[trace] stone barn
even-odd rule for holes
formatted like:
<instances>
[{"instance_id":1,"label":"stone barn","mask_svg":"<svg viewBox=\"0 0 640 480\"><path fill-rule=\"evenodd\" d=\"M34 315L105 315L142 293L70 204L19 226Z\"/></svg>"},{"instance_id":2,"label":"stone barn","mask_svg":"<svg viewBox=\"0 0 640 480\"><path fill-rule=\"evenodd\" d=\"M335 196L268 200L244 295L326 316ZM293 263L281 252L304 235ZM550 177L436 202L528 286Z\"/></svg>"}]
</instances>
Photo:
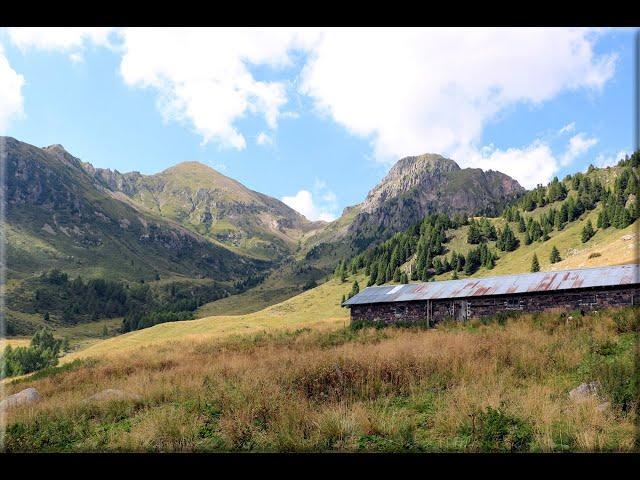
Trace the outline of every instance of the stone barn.
<instances>
[{"instance_id":1,"label":"stone barn","mask_svg":"<svg viewBox=\"0 0 640 480\"><path fill-rule=\"evenodd\" d=\"M398 285L391 285L368 287L342 304L350 309L352 323L377 325L406 324L419 324L430 326L447 318L463 321L489 316L502 312L532 312L550 310L581 310L586 311L640 304L639 264L615 266L477 278Z\"/></svg>"}]
</instances>

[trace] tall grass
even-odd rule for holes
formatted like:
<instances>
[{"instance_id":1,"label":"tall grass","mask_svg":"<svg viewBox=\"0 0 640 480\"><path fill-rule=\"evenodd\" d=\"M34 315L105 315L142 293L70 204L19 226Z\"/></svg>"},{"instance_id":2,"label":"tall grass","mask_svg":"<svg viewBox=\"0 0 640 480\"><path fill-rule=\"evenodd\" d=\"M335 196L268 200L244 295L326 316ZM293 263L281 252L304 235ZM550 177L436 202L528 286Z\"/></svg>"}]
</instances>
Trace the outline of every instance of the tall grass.
<instances>
[{"instance_id":1,"label":"tall grass","mask_svg":"<svg viewBox=\"0 0 640 480\"><path fill-rule=\"evenodd\" d=\"M42 393L43 402L9 410L6 447L10 451L534 451L629 451L635 449L634 422L637 409L637 374L633 365L637 325L633 312L627 309L568 320L555 313L503 319L499 322L442 325L430 330L401 328L322 331L308 329L234 337L224 340L190 340L163 344L129 353L109 356L17 385L8 385L9 393L32 385ZM85 402L87 397L105 388L116 388L142 395L142 401ZM569 399L568 391L584 381L598 381L603 398L577 403ZM605 400L611 402L608 409L596 408Z\"/></svg>"}]
</instances>

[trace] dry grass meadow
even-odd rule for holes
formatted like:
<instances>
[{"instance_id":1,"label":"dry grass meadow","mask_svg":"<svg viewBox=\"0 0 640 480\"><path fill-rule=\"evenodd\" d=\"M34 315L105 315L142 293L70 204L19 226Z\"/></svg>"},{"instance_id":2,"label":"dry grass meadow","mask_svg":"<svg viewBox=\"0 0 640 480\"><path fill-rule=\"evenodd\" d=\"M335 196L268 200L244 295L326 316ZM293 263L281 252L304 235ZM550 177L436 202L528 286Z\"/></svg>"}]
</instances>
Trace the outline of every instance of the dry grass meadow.
<instances>
[{"instance_id":1,"label":"dry grass meadow","mask_svg":"<svg viewBox=\"0 0 640 480\"><path fill-rule=\"evenodd\" d=\"M443 324L432 330L395 328L354 330L340 326L322 330L306 328L198 339L193 337L72 362L5 386L8 394L33 386L42 394L41 402L7 411L6 451L182 451L400 451L404 452L477 451L636 451L637 373L635 367L637 320L634 310L624 309L570 319L555 313L471 323L467 325ZM567 393L585 380L599 383L600 397L576 403ZM140 395L136 399L93 402L86 398L108 387Z\"/></svg>"}]
</instances>

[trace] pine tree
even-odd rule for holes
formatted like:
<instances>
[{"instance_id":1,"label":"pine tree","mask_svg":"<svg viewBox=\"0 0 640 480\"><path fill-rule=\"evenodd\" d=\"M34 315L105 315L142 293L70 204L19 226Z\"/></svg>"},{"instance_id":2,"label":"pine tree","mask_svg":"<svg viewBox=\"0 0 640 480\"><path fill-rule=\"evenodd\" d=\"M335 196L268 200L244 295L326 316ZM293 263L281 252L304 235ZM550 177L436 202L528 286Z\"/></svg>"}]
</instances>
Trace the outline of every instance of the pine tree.
<instances>
[{"instance_id":1,"label":"pine tree","mask_svg":"<svg viewBox=\"0 0 640 480\"><path fill-rule=\"evenodd\" d=\"M520 233L524 233L526 230L526 225L523 217L521 216L520 215L518 222L518 230Z\"/></svg>"},{"instance_id":2,"label":"pine tree","mask_svg":"<svg viewBox=\"0 0 640 480\"><path fill-rule=\"evenodd\" d=\"M458 275L457 270L454 270L452 275L452 279L455 280L457 280L459 278Z\"/></svg>"},{"instance_id":3,"label":"pine tree","mask_svg":"<svg viewBox=\"0 0 640 480\"><path fill-rule=\"evenodd\" d=\"M595 232L592 225L591 220L587 220L587 222L583 228L581 235L581 237L582 243L586 243L588 240L592 238L595 233Z\"/></svg>"},{"instance_id":4,"label":"pine tree","mask_svg":"<svg viewBox=\"0 0 640 480\"><path fill-rule=\"evenodd\" d=\"M550 263L556 263L560 261L561 261L560 253L559 252L555 245L554 245L551 252L550 257Z\"/></svg>"},{"instance_id":5,"label":"pine tree","mask_svg":"<svg viewBox=\"0 0 640 480\"><path fill-rule=\"evenodd\" d=\"M396 282L400 282L401 277L401 273L399 267L396 267L393 276L393 281Z\"/></svg>"},{"instance_id":6,"label":"pine tree","mask_svg":"<svg viewBox=\"0 0 640 480\"><path fill-rule=\"evenodd\" d=\"M360 289L359 285L357 280L355 280L352 286L351 292L350 293L350 297L354 296L359 293Z\"/></svg>"},{"instance_id":7,"label":"pine tree","mask_svg":"<svg viewBox=\"0 0 640 480\"><path fill-rule=\"evenodd\" d=\"M472 244L479 244L482 239L481 233L477 223L473 218L469 224L469 228L467 238L467 243Z\"/></svg>"},{"instance_id":8,"label":"pine tree","mask_svg":"<svg viewBox=\"0 0 640 480\"><path fill-rule=\"evenodd\" d=\"M516 249L519 245L519 241L507 223L504 230L499 230L498 240L496 244L497 248L503 251L512 251Z\"/></svg>"},{"instance_id":9,"label":"pine tree","mask_svg":"<svg viewBox=\"0 0 640 480\"><path fill-rule=\"evenodd\" d=\"M419 277L417 269L415 267L411 269L411 280L413 281L417 281Z\"/></svg>"},{"instance_id":10,"label":"pine tree","mask_svg":"<svg viewBox=\"0 0 640 480\"><path fill-rule=\"evenodd\" d=\"M409 283L409 279L406 273L406 272L403 271L401 274L400 279L400 283L404 284L408 284Z\"/></svg>"},{"instance_id":11,"label":"pine tree","mask_svg":"<svg viewBox=\"0 0 640 480\"><path fill-rule=\"evenodd\" d=\"M378 285L383 285L386 281L386 270L381 264L378 268L378 272L375 283Z\"/></svg>"},{"instance_id":12,"label":"pine tree","mask_svg":"<svg viewBox=\"0 0 640 480\"><path fill-rule=\"evenodd\" d=\"M347 278L347 273L346 268L343 264L343 267L340 272L340 279L341 283L342 283L346 282Z\"/></svg>"},{"instance_id":13,"label":"pine tree","mask_svg":"<svg viewBox=\"0 0 640 480\"><path fill-rule=\"evenodd\" d=\"M539 272L540 268L540 267L537 255L534 253L531 266L531 272Z\"/></svg>"}]
</instances>

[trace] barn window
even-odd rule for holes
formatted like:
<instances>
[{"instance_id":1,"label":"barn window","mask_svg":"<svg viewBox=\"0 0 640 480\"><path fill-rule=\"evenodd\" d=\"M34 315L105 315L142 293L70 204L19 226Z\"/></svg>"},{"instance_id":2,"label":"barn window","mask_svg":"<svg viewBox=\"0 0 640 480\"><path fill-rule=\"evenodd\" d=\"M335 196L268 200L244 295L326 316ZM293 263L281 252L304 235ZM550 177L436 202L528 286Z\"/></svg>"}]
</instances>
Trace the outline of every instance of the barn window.
<instances>
[{"instance_id":1,"label":"barn window","mask_svg":"<svg viewBox=\"0 0 640 480\"><path fill-rule=\"evenodd\" d=\"M508 298L504 303L505 309L514 310L522 310L524 307L524 302L522 299L514 298Z\"/></svg>"},{"instance_id":2,"label":"barn window","mask_svg":"<svg viewBox=\"0 0 640 480\"><path fill-rule=\"evenodd\" d=\"M407 306L401 305L394 307L394 312L396 316L405 316L407 312Z\"/></svg>"},{"instance_id":3,"label":"barn window","mask_svg":"<svg viewBox=\"0 0 640 480\"><path fill-rule=\"evenodd\" d=\"M580 302L579 300L579 305L587 306L591 306L599 304L598 303L596 294L592 294L594 295L588 295L581 297Z\"/></svg>"}]
</instances>

